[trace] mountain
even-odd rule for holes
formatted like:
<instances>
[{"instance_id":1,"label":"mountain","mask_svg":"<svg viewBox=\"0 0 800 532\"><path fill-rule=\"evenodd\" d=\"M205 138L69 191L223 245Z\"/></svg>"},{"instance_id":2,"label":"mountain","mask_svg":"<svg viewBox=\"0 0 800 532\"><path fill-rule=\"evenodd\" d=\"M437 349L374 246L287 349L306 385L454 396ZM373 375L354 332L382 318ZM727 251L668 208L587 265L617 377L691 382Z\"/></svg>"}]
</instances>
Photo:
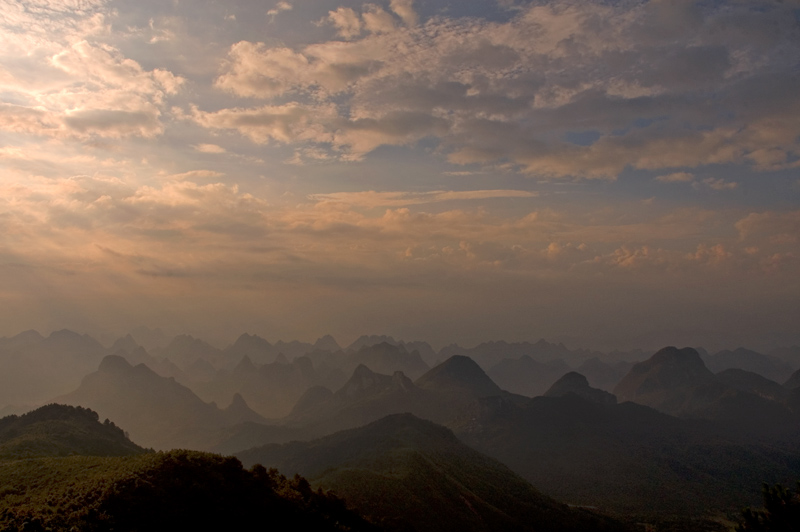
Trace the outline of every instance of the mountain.
<instances>
[{"instance_id":1,"label":"mountain","mask_svg":"<svg viewBox=\"0 0 800 532\"><path fill-rule=\"evenodd\" d=\"M341 350L341 348L333 336L329 335L325 335L325 336L318 338L313 345L314 351L328 351L332 352Z\"/></svg>"},{"instance_id":2,"label":"mountain","mask_svg":"<svg viewBox=\"0 0 800 532\"><path fill-rule=\"evenodd\" d=\"M633 362L623 361L611 363L606 362L596 357L594 357L583 362L576 370L580 374L585 375L591 386L597 388L608 391L613 390L617 383L629 372L633 365Z\"/></svg>"},{"instance_id":3,"label":"mountain","mask_svg":"<svg viewBox=\"0 0 800 532\"><path fill-rule=\"evenodd\" d=\"M777 382L783 382L792 374L793 368L790 364L778 358L766 355L742 348L731 351L726 350L704 357L704 361L709 370L716 374L728 369L739 369L758 374L764 377Z\"/></svg>"},{"instance_id":4,"label":"mountain","mask_svg":"<svg viewBox=\"0 0 800 532\"><path fill-rule=\"evenodd\" d=\"M526 354L517 359L504 359L489 369L487 373L493 381L497 383L501 388L510 392L530 397L541 395L560 377L571 370L570 366L560 360L556 360L545 363L536 361Z\"/></svg>"},{"instance_id":5,"label":"mountain","mask_svg":"<svg viewBox=\"0 0 800 532\"><path fill-rule=\"evenodd\" d=\"M423 341L414 341L408 342L401 340L395 340L393 337L384 335L363 335L345 348L345 352L358 351L364 348L385 343L397 347L401 347L410 353L417 351L422 359L427 365L438 364L442 359L428 343Z\"/></svg>"},{"instance_id":6,"label":"mountain","mask_svg":"<svg viewBox=\"0 0 800 532\"><path fill-rule=\"evenodd\" d=\"M86 376L76 390L59 398L55 402L87 407L120 424L130 432L132 439L144 445L158 449L181 448L208 448L207 440L218 430L238 423L244 419L265 421L252 411L243 413L246 406L240 402L229 411L222 411L216 405L205 403L188 388L178 383L173 379L159 376L144 364L132 366L122 357L110 355L103 359L97 371Z\"/></svg>"},{"instance_id":7,"label":"mountain","mask_svg":"<svg viewBox=\"0 0 800 532\"><path fill-rule=\"evenodd\" d=\"M273 363L278 353L268 341L256 335L251 335L244 333L238 337L235 342L224 350L225 358L235 364L245 357L258 364Z\"/></svg>"},{"instance_id":8,"label":"mountain","mask_svg":"<svg viewBox=\"0 0 800 532\"><path fill-rule=\"evenodd\" d=\"M780 402L785 401L789 395L789 391L783 386L759 374L740 369L732 368L717 373L717 378L722 382L729 386L745 392L751 393L760 397L770 400Z\"/></svg>"},{"instance_id":9,"label":"mountain","mask_svg":"<svg viewBox=\"0 0 800 532\"><path fill-rule=\"evenodd\" d=\"M0 419L0 460L25 459L49 456L124 456L142 454L145 450L129 440L123 431L107 419L102 424L97 413L85 408L54 404L49 404L20 416L10 416Z\"/></svg>"},{"instance_id":10,"label":"mountain","mask_svg":"<svg viewBox=\"0 0 800 532\"><path fill-rule=\"evenodd\" d=\"M164 453L151 453L121 458L77 457L0 461L0 529L9 531L34 530L128 531L143 530L158 532L181 530L250 530L265 528L280 530L364 531L377 529L355 513L346 509L343 501L335 496L312 491L307 480L299 477L290 480L276 472L258 466L246 471L236 458L181 450Z\"/></svg>"},{"instance_id":11,"label":"mountain","mask_svg":"<svg viewBox=\"0 0 800 532\"><path fill-rule=\"evenodd\" d=\"M361 364L354 371L352 376L340 389L333 393L328 393L325 388L312 388L299 401L286 420L287 426L307 428L319 436L346 429L360 426L390 414L406 412L424 413L430 415L430 410L435 403L433 396L418 387L400 371L390 376L376 373Z\"/></svg>"},{"instance_id":12,"label":"mountain","mask_svg":"<svg viewBox=\"0 0 800 532\"><path fill-rule=\"evenodd\" d=\"M568 394L574 394L587 400L601 404L616 404L617 400L616 396L603 390L590 387L589 383L586 377L576 372L569 372L551 386L543 395L546 397L562 397Z\"/></svg>"},{"instance_id":13,"label":"mountain","mask_svg":"<svg viewBox=\"0 0 800 532\"><path fill-rule=\"evenodd\" d=\"M537 490L500 463L465 446L448 429L408 414L398 414L383 418L366 426L338 433L314 441L265 446L236 454L246 464L257 463L306 476L314 486L333 491L389 530L447 531L546 530L624 530L621 525L601 516L570 508L541 495Z\"/></svg>"},{"instance_id":14,"label":"mountain","mask_svg":"<svg viewBox=\"0 0 800 532\"><path fill-rule=\"evenodd\" d=\"M761 443L722 431L711 421L677 418L635 403L605 404L589 401L573 393L560 397L537 397L520 404L498 396L477 401L458 419L448 425L465 444L504 463L547 495L574 505L593 506L616 514L637 515L645 520L664 515L703 515L715 511L733 511L759 502L759 483L784 481L800 475L797 444L779 445L777 440Z\"/></svg>"},{"instance_id":15,"label":"mountain","mask_svg":"<svg viewBox=\"0 0 800 532\"><path fill-rule=\"evenodd\" d=\"M467 357L455 356L438 365L413 382L401 372L396 372L392 375L379 374L363 365L357 367L348 381L334 393L319 387L304 395L283 423L290 427L306 429L319 436L346 429L357 427L389 415L408 412L418 417L440 423L445 423L456 417L465 407L478 398L489 396L502 396L514 400L525 399L502 391L476 363Z\"/></svg>"},{"instance_id":16,"label":"mountain","mask_svg":"<svg viewBox=\"0 0 800 532\"><path fill-rule=\"evenodd\" d=\"M34 331L27 331L11 338L0 339L0 406L11 404L40 404L52 397L72 390L79 384L82 377L95 369L106 352L105 347L88 335L83 335L67 330L56 331L45 337Z\"/></svg>"},{"instance_id":17,"label":"mountain","mask_svg":"<svg viewBox=\"0 0 800 532\"><path fill-rule=\"evenodd\" d=\"M800 370L795 371L784 383L784 387L789 390L794 390L800 388Z\"/></svg>"},{"instance_id":18,"label":"mountain","mask_svg":"<svg viewBox=\"0 0 800 532\"><path fill-rule=\"evenodd\" d=\"M614 392L620 401L633 401L676 416L709 419L724 424L728 429L764 438L793 435L797 421L787 406L757 393L729 384L706 368L698 352L691 348L678 349L674 347L666 347L644 362L637 363L615 388Z\"/></svg>"},{"instance_id":19,"label":"mountain","mask_svg":"<svg viewBox=\"0 0 800 532\"><path fill-rule=\"evenodd\" d=\"M362 347L356 351L348 354L341 368L345 372L349 372L359 365L364 365L376 373L392 374L396 371L401 371L410 378L414 379L422 375L430 369L417 351L408 352L405 347L392 345L386 342Z\"/></svg>"},{"instance_id":20,"label":"mountain","mask_svg":"<svg viewBox=\"0 0 800 532\"><path fill-rule=\"evenodd\" d=\"M172 339L168 336L159 328L151 329L145 326L141 326L129 332L130 336L136 341L136 343L148 350L157 350L165 347Z\"/></svg>"},{"instance_id":21,"label":"mountain","mask_svg":"<svg viewBox=\"0 0 800 532\"><path fill-rule=\"evenodd\" d=\"M581 349L571 350L562 344L553 344L542 339L535 343L524 342L518 343L510 343L503 341L484 342L473 348L463 348L455 344L443 348L439 353L440 358L446 358L456 355L468 356L474 360L483 368L488 370L505 359L518 359L527 356L537 361L542 362L561 360L569 366L577 365L593 357L603 357L601 353Z\"/></svg>"},{"instance_id":22,"label":"mountain","mask_svg":"<svg viewBox=\"0 0 800 532\"><path fill-rule=\"evenodd\" d=\"M158 356L166 358L175 364L184 371L199 359L203 359L218 368L222 362L222 352L204 341L193 337L189 335L178 335L165 347L157 351Z\"/></svg>"},{"instance_id":23,"label":"mountain","mask_svg":"<svg viewBox=\"0 0 800 532\"><path fill-rule=\"evenodd\" d=\"M269 364L257 365L246 354L230 372L221 371L205 382L194 381L191 386L202 399L220 404L228 404L236 393L242 396L251 407L267 418L279 418L288 414L297 401L308 388L315 386L328 386L341 383L345 380L339 373L323 370L317 371L309 358L304 356L295 358L291 363L277 360Z\"/></svg>"},{"instance_id":24,"label":"mountain","mask_svg":"<svg viewBox=\"0 0 800 532\"><path fill-rule=\"evenodd\" d=\"M698 408L692 403L697 387L713 387L717 384L714 374L706 367L697 351L692 348L679 349L674 347L667 347L660 350L649 359L634 365L629 372L615 387L614 393L620 401L630 401L649 406L664 412L677 415L684 414Z\"/></svg>"},{"instance_id":25,"label":"mountain","mask_svg":"<svg viewBox=\"0 0 800 532\"><path fill-rule=\"evenodd\" d=\"M502 394L501 389L481 368L478 364L469 357L456 355L449 358L420 377L415 383L419 388L430 390L438 394L454 394L462 397L475 398Z\"/></svg>"}]
</instances>

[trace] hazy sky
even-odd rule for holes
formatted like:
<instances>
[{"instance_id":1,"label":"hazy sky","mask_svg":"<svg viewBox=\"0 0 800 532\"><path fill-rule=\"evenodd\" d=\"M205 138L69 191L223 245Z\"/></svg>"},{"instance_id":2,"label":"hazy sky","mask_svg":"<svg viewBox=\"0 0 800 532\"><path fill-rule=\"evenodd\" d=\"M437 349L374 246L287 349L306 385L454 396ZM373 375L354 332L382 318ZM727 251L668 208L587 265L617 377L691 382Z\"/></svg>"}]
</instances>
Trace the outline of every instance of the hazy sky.
<instances>
[{"instance_id":1,"label":"hazy sky","mask_svg":"<svg viewBox=\"0 0 800 532\"><path fill-rule=\"evenodd\" d=\"M732 345L800 342L800 3L792 2L390 0L371 3L322 0L265 1L137 0L0 0L0 335L65 328L110 337L142 325L224 341L246 331L274 340L334 334L343 344L365 332L443 343L568 337L576 343L637 342L654 333L679 343L706 335L730 337Z\"/></svg>"}]
</instances>

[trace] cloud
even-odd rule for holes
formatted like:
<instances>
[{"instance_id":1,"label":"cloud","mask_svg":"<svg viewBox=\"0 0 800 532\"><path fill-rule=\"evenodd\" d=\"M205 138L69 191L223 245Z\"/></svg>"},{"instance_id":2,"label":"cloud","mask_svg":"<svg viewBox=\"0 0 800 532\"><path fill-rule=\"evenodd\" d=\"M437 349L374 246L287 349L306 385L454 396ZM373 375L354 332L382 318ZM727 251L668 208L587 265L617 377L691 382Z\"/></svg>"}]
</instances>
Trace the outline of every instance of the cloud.
<instances>
[{"instance_id":1,"label":"cloud","mask_svg":"<svg viewBox=\"0 0 800 532\"><path fill-rule=\"evenodd\" d=\"M766 211L759 213L753 212L736 222L735 226L741 240L759 240L776 244L788 244L792 245L800 243L800 211L781 212L777 211Z\"/></svg>"},{"instance_id":2,"label":"cloud","mask_svg":"<svg viewBox=\"0 0 800 532\"><path fill-rule=\"evenodd\" d=\"M169 179L181 181L179 180L211 179L216 179L224 176L226 174L210 170L194 170L177 174L172 174L166 177Z\"/></svg>"},{"instance_id":3,"label":"cloud","mask_svg":"<svg viewBox=\"0 0 800 532\"><path fill-rule=\"evenodd\" d=\"M391 10L402 19L407 26L413 26L417 25L419 18L413 7L414 0L391 0L390 5Z\"/></svg>"},{"instance_id":4,"label":"cloud","mask_svg":"<svg viewBox=\"0 0 800 532\"><path fill-rule=\"evenodd\" d=\"M738 187L738 183L734 182L730 182L720 178L707 178L702 181L706 186L714 190L721 191L728 190L732 190Z\"/></svg>"},{"instance_id":5,"label":"cloud","mask_svg":"<svg viewBox=\"0 0 800 532\"><path fill-rule=\"evenodd\" d=\"M504 22L438 17L420 25L410 0L394 0L391 14L375 4L365 4L360 11L343 7L329 13L327 20L346 41L334 40L293 48L243 41L233 46L215 86L237 96L265 99L289 99L300 105L336 103L339 122L333 127L327 114L311 120L334 137L337 148L356 159L381 145L405 145L430 135L441 141L439 152L452 164L510 165L530 175L552 178L571 177L614 179L626 168L665 171L719 164L752 165L755 170L783 169L800 157L800 81L785 69L786 46L800 53L800 30L789 22L788 7L774 4L756 13L743 4L721 9L668 8L652 3L624 7L605 4L560 4L553 2L519 7L514 17ZM416 134L390 134L379 124L397 124L397 117L419 122L403 126ZM567 142L566 137L588 131L598 140L585 146ZM752 18L754 30L728 31L726 24L743 24ZM707 106L709 92L715 93L715 108ZM373 136L360 133L364 128L377 130ZM399 27L394 15L404 21Z\"/></svg>"},{"instance_id":6,"label":"cloud","mask_svg":"<svg viewBox=\"0 0 800 532\"><path fill-rule=\"evenodd\" d=\"M279 1L275 7L267 11L267 15L273 17L273 18L280 13L285 11L289 11L293 9L293 6L289 2L283 1Z\"/></svg>"},{"instance_id":7,"label":"cloud","mask_svg":"<svg viewBox=\"0 0 800 532\"><path fill-rule=\"evenodd\" d=\"M340 7L334 11L330 11L328 15L327 20L337 28L338 35L346 39L350 39L358 36L362 33L364 25L360 17L353 9L349 8Z\"/></svg>"},{"instance_id":8,"label":"cloud","mask_svg":"<svg viewBox=\"0 0 800 532\"><path fill-rule=\"evenodd\" d=\"M318 194L309 195L309 199L314 201L342 203L349 205L371 208L382 207L395 207L448 201L483 200L497 198L531 198L539 195L535 192L516 190L482 190L460 191L446 191L441 190L425 192L379 192L373 191Z\"/></svg>"},{"instance_id":9,"label":"cloud","mask_svg":"<svg viewBox=\"0 0 800 532\"><path fill-rule=\"evenodd\" d=\"M200 144L193 146L196 151L203 153L215 154L219 154L226 153L226 149L220 146L213 144Z\"/></svg>"},{"instance_id":10,"label":"cloud","mask_svg":"<svg viewBox=\"0 0 800 532\"><path fill-rule=\"evenodd\" d=\"M687 172L677 172L658 176L655 179L658 181L667 183L684 182L690 182L694 180L694 174Z\"/></svg>"},{"instance_id":11,"label":"cloud","mask_svg":"<svg viewBox=\"0 0 800 532\"><path fill-rule=\"evenodd\" d=\"M257 143L265 143L275 141L287 143L308 140L318 142L329 142L333 140L332 134L319 121L328 116L330 121L336 117L335 109L331 106L312 107L294 103L283 105L244 109L240 108L226 109L214 112L205 112L195 109L192 115L193 120L201 126L212 129L228 129L235 130Z\"/></svg>"}]
</instances>

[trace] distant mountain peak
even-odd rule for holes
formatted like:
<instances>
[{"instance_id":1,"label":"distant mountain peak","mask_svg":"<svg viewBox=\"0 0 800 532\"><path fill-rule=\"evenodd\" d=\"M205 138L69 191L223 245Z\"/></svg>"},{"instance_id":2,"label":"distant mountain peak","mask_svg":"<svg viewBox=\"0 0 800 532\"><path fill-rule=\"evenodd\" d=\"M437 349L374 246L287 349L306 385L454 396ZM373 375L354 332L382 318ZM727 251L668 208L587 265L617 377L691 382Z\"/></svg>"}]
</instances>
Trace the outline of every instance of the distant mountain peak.
<instances>
[{"instance_id":1,"label":"distant mountain peak","mask_svg":"<svg viewBox=\"0 0 800 532\"><path fill-rule=\"evenodd\" d=\"M429 371L414 383L419 387L433 390L457 388L468 392L477 397L497 395L503 392L480 367L476 362L469 357L461 355L454 355Z\"/></svg>"},{"instance_id":2,"label":"distant mountain peak","mask_svg":"<svg viewBox=\"0 0 800 532\"><path fill-rule=\"evenodd\" d=\"M371 389L386 387L392 381L392 377L375 373L363 364L359 364L355 369L351 377L343 387L339 390L338 394L343 394L348 397L353 397Z\"/></svg>"},{"instance_id":3,"label":"distant mountain peak","mask_svg":"<svg viewBox=\"0 0 800 532\"><path fill-rule=\"evenodd\" d=\"M338 343L332 335L327 334L317 339L313 346L315 350L330 351L332 352L342 350Z\"/></svg>"},{"instance_id":4,"label":"distant mountain peak","mask_svg":"<svg viewBox=\"0 0 800 532\"><path fill-rule=\"evenodd\" d=\"M249 356L244 355L234 369L233 372L237 374L246 373L250 373L256 371L256 367L253 363Z\"/></svg>"},{"instance_id":5,"label":"distant mountain peak","mask_svg":"<svg viewBox=\"0 0 800 532\"><path fill-rule=\"evenodd\" d=\"M131 370L133 366L122 356L118 355L109 355L103 358L97 371L111 373L123 373Z\"/></svg>"},{"instance_id":6,"label":"distant mountain peak","mask_svg":"<svg viewBox=\"0 0 800 532\"><path fill-rule=\"evenodd\" d=\"M585 376L577 372L572 371L567 373L554 383L544 395L546 397L562 397L568 394L574 394L590 401L602 404L616 404L617 400L616 396L603 390L592 388Z\"/></svg>"}]
</instances>

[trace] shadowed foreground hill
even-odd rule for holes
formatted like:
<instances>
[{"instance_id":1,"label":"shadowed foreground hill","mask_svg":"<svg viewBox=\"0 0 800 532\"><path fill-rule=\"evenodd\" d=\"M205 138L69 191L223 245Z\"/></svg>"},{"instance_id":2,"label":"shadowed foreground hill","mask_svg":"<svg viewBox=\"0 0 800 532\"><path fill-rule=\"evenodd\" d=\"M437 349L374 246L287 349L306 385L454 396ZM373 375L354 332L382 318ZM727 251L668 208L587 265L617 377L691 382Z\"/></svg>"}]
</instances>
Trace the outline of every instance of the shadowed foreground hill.
<instances>
[{"instance_id":1,"label":"shadowed foreground hill","mask_svg":"<svg viewBox=\"0 0 800 532\"><path fill-rule=\"evenodd\" d=\"M314 485L333 490L350 504L391 530L447 531L452 530L471 531L520 530L555 531L624 530L623 526L604 517L580 510L572 509L545 496L500 463L463 445L448 429L408 414L398 414L385 417L364 427L340 432L314 441L264 446L237 454L245 464L260 463L290 473L297 472L311 479Z\"/></svg>"},{"instance_id":2,"label":"shadowed foreground hill","mask_svg":"<svg viewBox=\"0 0 800 532\"><path fill-rule=\"evenodd\" d=\"M28 458L81 455L86 456L126 456L146 452L142 448L130 441L122 430L111 422L100 423L98 414L92 410L64 405L50 404L20 416L10 416L0 419L0 460Z\"/></svg>"},{"instance_id":3,"label":"shadowed foreground hill","mask_svg":"<svg viewBox=\"0 0 800 532\"><path fill-rule=\"evenodd\" d=\"M346 509L341 499L312 491L307 482L300 477L289 480L275 472L257 466L247 472L236 458L188 451L172 451L167 453L153 453L124 458L77 457L23 460L0 462L0 529L12 532L22 530L141 531L212 530L374 530L373 526Z\"/></svg>"}]
</instances>

